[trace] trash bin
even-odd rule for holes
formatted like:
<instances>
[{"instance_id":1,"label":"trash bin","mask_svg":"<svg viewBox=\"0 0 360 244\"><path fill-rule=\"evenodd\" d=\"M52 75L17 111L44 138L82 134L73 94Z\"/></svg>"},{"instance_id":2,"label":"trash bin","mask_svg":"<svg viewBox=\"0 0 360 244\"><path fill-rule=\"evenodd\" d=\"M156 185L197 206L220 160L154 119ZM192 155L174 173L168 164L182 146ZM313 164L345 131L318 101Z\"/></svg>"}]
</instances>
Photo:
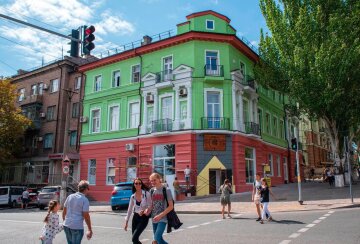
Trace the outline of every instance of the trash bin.
<instances>
[{"instance_id":1,"label":"trash bin","mask_svg":"<svg viewBox=\"0 0 360 244\"><path fill-rule=\"evenodd\" d=\"M338 174L340 175L335 175L335 187L344 187L344 179L343 174Z\"/></svg>"}]
</instances>

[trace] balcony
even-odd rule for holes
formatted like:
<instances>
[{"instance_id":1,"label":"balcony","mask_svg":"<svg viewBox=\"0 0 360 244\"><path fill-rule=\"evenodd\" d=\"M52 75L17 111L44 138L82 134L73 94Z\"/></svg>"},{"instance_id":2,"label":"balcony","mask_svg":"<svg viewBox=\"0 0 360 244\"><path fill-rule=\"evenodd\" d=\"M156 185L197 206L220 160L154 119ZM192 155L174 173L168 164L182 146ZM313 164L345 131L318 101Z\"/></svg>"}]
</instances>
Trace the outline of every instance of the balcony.
<instances>
[{"instance_id":1,"label":"balcony","mask_svg":"<svg viewBox=\"0 0 360 244\"><path fill-rule=\"evenodd\" d=\"M160 132L171 131L172 131L172 129L173 123L171 119L162 119L160 120L156 120L152 121L152 125L151 130L152 128L152 133Z\"/></svg>"},{"instance_id":2,"label":"balcony","mask_svg":"<svg viewBox=\"0 0 360 244\"><path fill-rule=\"evenodd\" d=\"M201 120L201 128L203 129L207 129L224 130L229 130L230 128L230 119L225 117L202 117Z\"/></svg>"},{"instance_id":3,"label":"balcony","mask_svg":"<svg viewBox=\"0 0 360 244\"><path fill-rule=\"evenodd\" d=\"M245 87L247 86L253 89L255 89L255 78L249 75L245 75L245 77L241 80L241 84L245 86Z\"/></svg>"},{"instance_id":4,"label":"balcony","mask_svg":"<svg viewBox=\"0 0 360 244\"><path fill-rule=\"evenodd\" d=\"M223 65L214 65L208 64L204 66L204 72L205 76L219 77L223 77L224 76Z\"/></svg>"},{"instance_id":5,"label":"balcony","mask_svg":"<svg viewBox=\"0 0 360 244\"><path fill-rule=\"evenodd\" d=\"M259 124L252 122L247 122L243 123L245 124L245 133L247 134L251 134L259 136L261 135L261 132Z\"/></svg>"},{"instance_id":6,"label":"balcony","mask_svg":"<svg viewBox=\"0 0 360 244\"><path fill-rule=\"evenodd\" d=\"M30 95L32 96L25 97L24 100L18 102L20 105L21 106L27 105L31 104L36 103L42 104L43 98L42 100L43 96L41 95Z\"/></svg>"},{"instance_id":7,"label":"balcony","mask_svg":"<svg viewBox=\"0 0 360 244\"><path fill-rule=\"evenodd\" d=\"M170 81L174 80L173 79L173 77L172 70L170 69L156 73L156 83L160 83Z\"/></svg>"}]
</instances>

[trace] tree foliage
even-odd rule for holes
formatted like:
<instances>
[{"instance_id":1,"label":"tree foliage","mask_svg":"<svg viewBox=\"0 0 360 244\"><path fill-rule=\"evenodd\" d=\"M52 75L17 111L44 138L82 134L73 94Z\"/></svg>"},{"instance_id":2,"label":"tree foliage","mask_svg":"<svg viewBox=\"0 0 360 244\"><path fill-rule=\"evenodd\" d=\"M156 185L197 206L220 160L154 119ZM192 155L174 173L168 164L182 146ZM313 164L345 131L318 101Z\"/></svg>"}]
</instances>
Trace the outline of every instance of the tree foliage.
<instances>
[{"instance_id":1,"label":"tree foliage","mask_svg":"<svg viewBox=\"0 0 360 244\"><path fill-rule=\"evenodd\" d=\"M261 38L259 48L261 60L255 69L257 80L261 83L288 94L290 98L296 100L305 113L313 118L322 118L328 123L329 135L334 141L335 145L331 145L338 150L338 141L339 131L348 131L352 128L358 126L360 121L360 19L360 1L356 0L260 0L260 6L270 32L265 34L261 31Z\"/></svg>"},{"instance_id":2,"label":"tree foliage","mask_svg":"<svg viewBox=\"0 0 360 244\"><path fill-rule=\"evenodd\" d=\"M12 157L12 155L19 146L19 141L23 135L25 130L32 123L26 117L21 114L21 110L16 107L15 104L17 97L16 86L12 84L9 80L0 80L0 163Z\"/></svg>"}]
</instances>

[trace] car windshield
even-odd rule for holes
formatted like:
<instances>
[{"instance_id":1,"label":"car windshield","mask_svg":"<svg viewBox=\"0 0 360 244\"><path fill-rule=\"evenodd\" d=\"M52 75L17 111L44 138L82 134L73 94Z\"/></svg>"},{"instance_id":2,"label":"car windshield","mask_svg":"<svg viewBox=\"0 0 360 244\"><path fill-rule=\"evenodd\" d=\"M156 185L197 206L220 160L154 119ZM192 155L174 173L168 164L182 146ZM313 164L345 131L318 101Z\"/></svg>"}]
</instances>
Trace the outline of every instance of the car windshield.
<instances>
[{"instance_id":1,"label":"car windshield","mask_svg":"<svg viewBox=\"0 0 360 244\"><path fill-rule=\"evenodd\" d=\"M132 184L127 184L129 185L116 185L115 188L116 191L131 190L132 190Z\"/></svg>"},{"instance_id":2,"label":"car windshield","mask_svg":"<svg viewBox=\"0 0 360 244\"><path fill-rule=\"evenodd\" d=\"M41 191L41 193L47 193L56 192L57 190L57 188L43 188Z\"/></svg>"}]
</instances>

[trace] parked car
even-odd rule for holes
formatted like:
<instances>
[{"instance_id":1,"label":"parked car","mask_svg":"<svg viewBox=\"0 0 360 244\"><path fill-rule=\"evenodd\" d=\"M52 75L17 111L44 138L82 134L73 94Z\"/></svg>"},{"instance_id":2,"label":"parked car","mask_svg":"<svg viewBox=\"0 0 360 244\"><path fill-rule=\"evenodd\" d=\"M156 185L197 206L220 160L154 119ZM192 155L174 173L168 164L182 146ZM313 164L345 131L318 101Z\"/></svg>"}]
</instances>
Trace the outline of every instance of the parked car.
<instances>
[{"instance_id":1,"label":"parked car","mask_svg":"<svg viewBox=\"0 0 360 244\"><path fill-rule=\"evenodd\" d=\"M132 182L119 182L121 183L117 183L114 187L110 201L110 203L112 210L115 210L119 208L128 206L132 192Z\"/></svg>"},{"instance_id":2,"label":"parked car","mask_svg":"<svg viewBox=\"0 0 360 244\"><path fill-rule=\"evenodd\" d=\"M7 205L11 207L16 207L21 204L21 200L22 192L27 188L23 186L0 186L0 205Z\"/></svg>"},{"instance_id":3,"label":"parked car","mask_svg":"<svg viewBox=\"0 0 360 244\"><path fill-rule=\"evenodd\" d=\"M60 196L61 186L47 186L43 188L42 188L39 194L38 193L37 201L38 207L41 209L43 209L48 206L48 205L51 200L55 200L59 201L60 200Z\"/></svg>"}]
</instances>

